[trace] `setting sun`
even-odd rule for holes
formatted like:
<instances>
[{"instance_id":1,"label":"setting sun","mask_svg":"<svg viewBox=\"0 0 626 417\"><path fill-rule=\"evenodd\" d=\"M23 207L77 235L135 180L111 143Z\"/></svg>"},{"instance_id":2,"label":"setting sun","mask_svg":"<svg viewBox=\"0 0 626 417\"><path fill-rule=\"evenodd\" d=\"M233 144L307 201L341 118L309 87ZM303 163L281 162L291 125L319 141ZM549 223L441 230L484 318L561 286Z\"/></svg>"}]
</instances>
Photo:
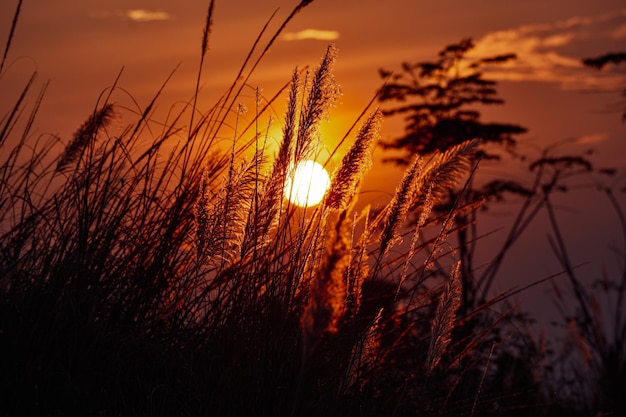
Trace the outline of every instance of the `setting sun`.
<instances>
[{"instance_id":1,"label":"setting sun","mask_svg":"<svg viewBox=\"0 0 626 417\"><path fill-rule=\"evenodd\" d=\"M317 205L321 201L330 185L330 178L323 166L316 162L311 160L306 160L299 163L291 176L287 180L285 186L285 196L293 203L301 207Z\"/></svg>"}]
</instances>

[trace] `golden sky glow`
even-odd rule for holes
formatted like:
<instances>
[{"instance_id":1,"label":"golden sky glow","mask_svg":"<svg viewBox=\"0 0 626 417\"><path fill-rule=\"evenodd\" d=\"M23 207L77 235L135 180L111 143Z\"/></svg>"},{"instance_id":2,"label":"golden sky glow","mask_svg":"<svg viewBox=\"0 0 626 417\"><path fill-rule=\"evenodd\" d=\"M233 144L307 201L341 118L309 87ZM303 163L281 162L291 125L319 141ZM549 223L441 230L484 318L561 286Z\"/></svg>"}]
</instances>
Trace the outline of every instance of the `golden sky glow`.
<instances>
[{"instance_id":1,"label":"golden sky glow","mask_svg":"<svg viewBox=\"0 0 626 417\"><path fill-rule=\"evenodd\" d=\"M504 53L514 51L520 56L516 62L489 75L508 82L505 113L516 100L526 101L529 91L524 84L529 81L543 83L558 96L562 106L570 106L574 101L587 102L587 113L562 136L607 134L609 142L624 132L620 124L597 116L611 97L582 95L576 91L583 89L612 89L623 79L624 74L588 71L580 66L580 58L601 54L624 45L626 29L626 10L620 0L603 0L591 2L552 1L548 2L487 0L476 3L453 0L425 3L412 0L341 0L316 0L295 17L251 80L251 86L259 86L269 96L288 81L294 66L316 65L327 44L333 41L339 49L336 77L344 92L327 129L339 137L371 98L381 82L377 72L379 68L398 69L403 61L415 62L434 58L442 47L470 35L477 43L476 53ZM62 136L70 135L85 116L85 109L93 106L98 95L115 77L121 68L125 67L121 84L144 106L175 66L181 64L162 96L163 102L188 100L197 69L200 39L208 1L171 2L158 0L147 3L116 0L95 3L64 0L49 2L30 0L23 3L20 25L15 35L10 65L2 78L15 87L14 94L19 91L20 82L36 69L42 79L52 80L40 118L42 124ZM205 99L214 101L232 79L259 32L276 9L276 16L268 26L268 34L272 32L298 1L292 0L271 0L260 2L246 0L218 1L215 10L215 21L203 84ZM11 0L0 3L0 36L6 37L15 5ZM550 137L554 130L528 113L530 130L537 136ZM386 120L383 134L399 131L398 123ZM514 114L507 118L514 120L520 114Z\"/></svg>"},{"instance_id":2,"label":"golden sky glow","mask_svg":"<svg viewBox=\"0 0 626 417\"><path fill-rule=\"evenodd\" d=\"M621 1L572 2L567 0L540 1L507 1L487 0L476 3L454 0L419 2L412 0L315 0L292 20L253 75L244 93L253 103L254 87L259 87L267 100L288 82L294 68L315 67L329 42L335 43L339 51L335 75L344 93L321 130L323 152L330 153L381 85L378 69L399 70L402 62L433 60L440 49L469 35L476 40L476 54L518 53L519 59L488 74L501 82L499 89L507 105L484 109L484 117L519 123L530 128L525 144L535 148L567 138L579 138L578 144L589 144L589 138L602 138L597 155L611 165L626 166L625 129L617 113L608 111L619 97L617 89L626 75L613 70L591 71L581 66L580 59L623 48L625 39L626 11ZM4 99L10 105L32 72L37 70L41 82L51 79L38 119L39 131L69 137L92 109L98 97L124 67L119 85L129 93L115 97L118 103L140 113L173 69L179 66L161 94L158 112L164 119L172 106L182 106L191 97L198 69L200 42L208 1L172 2L157 0L147 3L112 0L98 3L63 0L48 2L30 0L24 2L8 65L0 81L4 83ZM209 50L203 70L200 103L214 104L232 80L262 28L267 24L266 41L298 2L294 0L270 0L259 2L247 0L217 1ZM385 187L400 175L392 166L382 166L368 175L366 188L385 199ZM6 37L15 3L9 0L0 3L0 36ZM276 117L269 142L279 142L284 99L280 96L272 109ZM383 124L383 139L402 132L401 119L386 119ZM383 155L377 149L375 161ZM332 163L342 156L339 151Z\"/></svg>"},{"instance_id":3,"label":"golden sky glow","mask_svg":"<svg viewBox=\"0 0 626 417\"><path fill-rule=\"evenodd\" d=\"M570 0L432 0L315 0L293 19L262 62L243 91L249 109L253 109L256 86L268 100L289 81L294 68L315 67L331 41L339 48L335 77L344 93L321 129L320 160L330 153L381 85L378 69L399 70L402 63L435 60L441 48L471 36L476 42L476 54L518 53L519 60L488 73L500 82L498 89L506 105L481 109L486 120L517 123L530 129L520 144L521 151L536 152L548 144L566 141L577 152L593 146L596 164L626 169L626 124L621 123L619 109L620 88L625 82L624 68L593 71L582 67L580 59L626 49L626 11L623 0L574 1ZM160 120L167 120L172 109L181 107L191 99L198 71L202 30L209 0L167 1L108 0L99 2L68 0L24 0L19 22L5 69L0 76L0 116L15 103L32 72L39 74L33 89L38 89L51 80L34 124L33 135L55 134L64 144L95 107L98 99L124 67L119 83L121 89L113 99L132 113L117 123L124 126L133 122L132 112L140 114L173 70L177 68L158 99L155 110ZM267 22L266 41L299 1L295 0L216 0L214 25L203 70L199 106L206 109L217 101L232 81L261 30ZM377 148L373 166L362 184L363 199L375 203L388 199L402 173L397 168L379 163L384 152ZM612 230L614 218L611 213L595 218L602 224L592 226L578 219L576 230L586 249L579 253L589 255L589 243L596 232L594 249L605 247L607 230ZM277 117L269 130L268 149L273 150L280 139L281 119L286 98L284 93L270 110ZM17 0L0 1L0 43L6 41ZM484 163L478 173L514 179L519 174L506 167ZM382 131L383 139L402 133L402 120L384 119ZM544 276L555 271L534 258L524 269L529 275ZM599 205L595 199L570 201L578 213L585 213ZM504 227L511 212L506 206L500 220L487 225L494 230ZM537 249L535 241L521 246L527 254ZM544 238L545 228L528 232ZM341 151L330 162L331 167L342 158ZM150 124L150 129L163 129L158 122ZM508 289L515 283L507 283L501 288ZM268 23L269 17L277 10L275 18Z\"/></svg>"}]
</instances>

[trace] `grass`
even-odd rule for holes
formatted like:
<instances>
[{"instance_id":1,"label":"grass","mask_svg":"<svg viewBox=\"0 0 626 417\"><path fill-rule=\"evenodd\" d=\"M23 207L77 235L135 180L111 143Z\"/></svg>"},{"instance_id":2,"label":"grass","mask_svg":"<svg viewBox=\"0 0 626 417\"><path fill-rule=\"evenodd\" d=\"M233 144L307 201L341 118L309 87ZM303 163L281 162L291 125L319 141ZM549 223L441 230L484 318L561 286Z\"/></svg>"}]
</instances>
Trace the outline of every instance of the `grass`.
<instances>
[{"instance_id":1,"label":"grass","mask_svg":"<svg viewBox=\"0 0 626 417\"><path fill-rule=\"evenodd\" d=\"M196 101L211 32L213 1L208 8L197 87L191 104L167 123L159 134L148 129L162 87L134 123L123 128L113 126L123 110L114 104L114 85L60 153L55 138L33 137L31 131L44 87L20 131L16 130L34 79L0 122L0 367L0 415L29 415L262 415L285 416L328 415L515 415L547 406L533 379L503 385L530 370L529 345L523 333L503 341L512 313L493 313L493 307L509 295L504 294L462 311L461 265L452 259L449 272L440 268L455 250L448 236L459 206L438 220L431 212L450 186L468 181L476 167L476 142L468 142L410 165L388 204L378 211L358 204L360 183L371 164L371 153L381 134L381 114L376 109L362 119L349 149L333 173L329 192L319 207L299 208L284 199L285 181L296 164L317 154L319 123L328 116L339 91L332 74L337 51L330 46L315 71L294 70L286 92L286 115L278 122L266 114L273 101L257 96L245 127L242 87L282 30L311 1L301 1L263 47L261 33L231 86L211 109L200 109ZM282 136L276 156L266 152L270 126L281 124Z\"/></svg>"}]
</instances>

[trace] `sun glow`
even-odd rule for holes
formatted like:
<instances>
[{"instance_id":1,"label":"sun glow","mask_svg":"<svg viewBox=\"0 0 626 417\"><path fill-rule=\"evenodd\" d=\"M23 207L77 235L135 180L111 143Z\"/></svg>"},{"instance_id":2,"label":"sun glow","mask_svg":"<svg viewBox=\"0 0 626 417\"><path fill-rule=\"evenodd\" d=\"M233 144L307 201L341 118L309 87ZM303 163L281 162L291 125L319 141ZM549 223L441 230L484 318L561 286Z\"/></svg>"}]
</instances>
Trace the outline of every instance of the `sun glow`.
<instances>
[{"instance_id":1,"label":"sun glow","mask_svg":"<svg viewBox=\"0 0 626 417\"><path fill-rule=\"evenodd\" d=\"M293 203L302 207L308 207L316 205L320 203L330 185L330 179L326 170L317 162L310 160L306 160L299 163L291 176L287 180L285 184L285 196Z\"/></svg>"}]
</instances>

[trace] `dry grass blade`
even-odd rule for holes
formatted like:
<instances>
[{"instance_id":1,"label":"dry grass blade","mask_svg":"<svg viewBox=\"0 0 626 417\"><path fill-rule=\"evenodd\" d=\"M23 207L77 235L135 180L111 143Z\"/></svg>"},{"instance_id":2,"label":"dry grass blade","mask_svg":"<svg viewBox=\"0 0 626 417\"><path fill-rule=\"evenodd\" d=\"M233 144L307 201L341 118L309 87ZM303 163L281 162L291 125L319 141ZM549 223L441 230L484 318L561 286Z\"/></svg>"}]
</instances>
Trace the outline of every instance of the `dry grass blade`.
<instances>
[{"instance_id":1,"label":"dry grass blade","mask_svg":"<svg viewBox=\"0 0 626 417\"><path fill-rule=\"evenodd\" d=\"M460 306L461 290L460 263L456 263L452 271L448 282L441 296L432 322L431 331L431 337L426 360L426 370L429 375L439 363L443 355L446 351L450 343L452 330L454 329L456 317L456 313Z\"/></svg>"},{"instance_id":2,"label":"dry grass blade","mask_svg":"<svg viewBox=\"0 0 626 417\"><path fill-rule=\"evenodd\" d=\"M22 105L27 97L28 93L31 89L38 73L34 72L32 74L24 88L23 88L21 93L15 104L8 115L4 116L2 121L3 123L2 127L0 131L0 148L4 145L17 119L18 120L21 113Z\"/></svg>"},{"instance_id":3,"label":"dry grass blade","mask_svg":"<svg viewBox=\"0 0 626 417\"><path fill-rule=\"evenodd\" d=\"M199 197L195 209L195 224L196 238L195 240L198 260L204 259L205 249L211 247L214 243L212 240L213 236L210 232L212 227L211 222L211 216L210 209L212 197L210 187L209 168L205 166L200 183Z\"/></svg>"},{"instance_id":4,"label":"dry grass blade","mask_svg":"<svg viewBox=\"0 0 626 417\"><path fill-rule=\"evenodd\" d=\"M363 283L370 273L370 267L368 261L367 243L369 231L368 225L369 217L369 206L362 211L361 217L364 219L363 233L357 244L353 247L353 251L350 268L347 281L347 299L346 303L347 307L346 315L350 318L355 317L359 310L361 302L362 292L362 287ZM354 229L359 218L355 215L353 222L352 239L350 240L355 241L354 236Z\"/></svg>"},{"instance_id":5,"label":"dry grass blade","mask_svg":"<svg viewBox=\"0 0 626 417\"><path fill-rule=\"evenodd\" d=\"M0 77L6 61L8 53L9 52L14 35L20 12L22 3L22 0L19 0L12 22L11 27L7 41L4 51L2 60L0 63Z\"/></svg>"},{"instance_id":6,"label":"dry grass blade","mask_svg":"<svg viewBox=\"0 0 626 417\"><path fill-rule=\"evenodd\" d=\"M292 11L288 17L286 18L270 40L261 54L261 57L265 55L269 50L275 41L285 28L290 21L303 9L315 0L302 0ZM259 63L257 62L254 67Z\"/></svg>"},{"instance_id":7,"label":"dry grass blade","mask_svg":"<svg viewBox=\"0 0 626 417\"><path fill-rule=\"evenodd\" d=\"M325 240L326 247L320 265L316 268L314 276L311 281L310 292L307 305L304 309L301 323L305 353L310 353L319 342L322 333L334 333L338 331L337 325L346 308L346 277L349 271L351 255L351 248L350 235L351 223L347 221L348 211L344 210L340 213L336 222Z\"/></svg>"},{"instance_id":8,"label":"dry grass blade","mask_svg":"<svg viewBox=\"0 0 626 417\"><path fill-rule=\"evenodd\" d=\"M471 411L470 417L474 417L475 413L482 387L483 387L491 359L492 358L496 343L494 341L491 346L489 354L487 358L487 362L485 365L481 378L473 403Z\"/></svg>"},{"instance_id":9,"label":"dry grass blade","mask_svg":"<svg viewBox=\"0 0 626 417\"><path fill-rule=\"evenodd\" d=\"M247 85L250 78L263 58L267 54L274 43L290 21L303 9L315 0L302 0L292 11L288 17L283 22L268 42L263 50L252 65L245 77L243 76L244 70L251 58L253 53L261 39L261 37L267 28L269 20L261 31L239 71L232 84L229 88L224 99L224 105L217 114L216 120L220 120L210 129L212 130L211 137L215 137L220 127L224 124L226 116L234 105L236 98L239 97L245 85ZM231 101L228 101L238 82L240 85ZM226 112L221 116L223 109ZM275 11L270 20L273 18L276 12Z\"/></svg>"},{"instance_id":10,"label":"dry grass blade","mask_svg":"<svg viewBox=\"0 0 626 417\"><path fill-rule=\"evenodd\" d=\"M383 309L379 309L371 323L363 332L363 336L354 346L350 357L346 383L360 390L367 381L369 377L368 373L372 372L376 367L381 366L380 358L381 340L381 332L380 325Z\"/></svg>"},{"instance_id":11,"label":"dry grass blade","mask_svg":"<svg viewBox=\"0 0 626 417\"><path fill-rule=\"evenodd\" d=\"M433 200L431 197L431 191L430 187L426 194L419 218L416 223L415 228L409 249L407 253L400 277L399 284L396 293L396 298L397 298L407 277L409 266L416 253L421 230L424 226L432 211L433 207ZM409 308L409 304L407 304L407 309Z\"/></svg>"}]
</instances>

